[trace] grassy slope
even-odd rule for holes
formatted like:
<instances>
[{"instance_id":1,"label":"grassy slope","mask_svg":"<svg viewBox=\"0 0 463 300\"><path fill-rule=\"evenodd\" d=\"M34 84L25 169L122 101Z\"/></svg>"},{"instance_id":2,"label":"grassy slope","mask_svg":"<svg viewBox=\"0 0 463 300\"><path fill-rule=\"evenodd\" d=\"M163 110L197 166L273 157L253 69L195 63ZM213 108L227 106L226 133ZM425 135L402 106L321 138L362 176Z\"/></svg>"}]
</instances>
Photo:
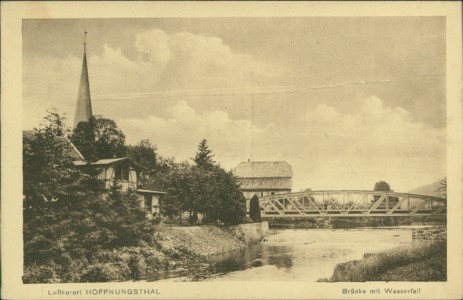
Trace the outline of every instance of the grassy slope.
<instances>
[{"instance_id":1,"label":"grassy slope","mask_svg":"<svg viewBox=\"0 0 463 300\"><path fill-rule=\"evenodd\" d=\"M408 264L404 266L398 267L388 271L381 275L381 280L386 281L446 281L446 261L445 257L436 256L424 261L416 262Z\"/></svg>"},{"instance_id":2,"label":"grassy slope","mask_svg":"<svg viewBox=\"0 0 463 300\"><path fill-rule=\"evenodd\" d=\"M337 265L332 277L328 280L322 280L320 281L343 282L385 281L446 281L446 241L441 241L414 249L398 249L371 255L365 256L363 260L344 263Z\"/></svg>"},{"instance_id":3,"label":"grassy slope","mask_svg":"<svg viewBox=\"0 0 463 300\"><path fill-rule=\"evenodd\" d=\"M25 268L23 279L24 283L47 283L70 282L97 282L134 280L146 278L156 278L162 271L182 269L201 264L205 262L204 257L208 255L221 253L245 246L245 244L225 229L213 226L196 226L192 227L159 227L155 233L156 247L141 244L137 246L120 248L112 250L102 250L95 254L91 261L83 260L71 260L71 264L64 268L57 264L33 265Z\"/></svg>"},{"instance_id":4,"label":"grassy slope","mask_svg":"<svg viewBox=\"0 0 463 300\"><path fill-rule=\"evenodd\" d=\"M194 256L204 256L226 252L235 249L246 246L245 244L237 238L222 228L214 226L175 227L171 228L166 226L155 234L155 237L163 252L169 252L168 249L176 249Z\"/></svg>"}]
</instances>

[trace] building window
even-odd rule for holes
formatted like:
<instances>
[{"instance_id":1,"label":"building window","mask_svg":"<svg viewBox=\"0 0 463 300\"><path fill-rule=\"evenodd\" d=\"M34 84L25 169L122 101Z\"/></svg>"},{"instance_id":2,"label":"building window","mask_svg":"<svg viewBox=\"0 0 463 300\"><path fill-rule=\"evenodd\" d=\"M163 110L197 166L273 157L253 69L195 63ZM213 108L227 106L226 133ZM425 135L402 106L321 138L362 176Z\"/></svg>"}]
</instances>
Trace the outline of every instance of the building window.
<instances>
[{"instance_id":1,"label":"building window","mask_svg":"<svg viewBox=\"0 0 463 300\"><path fill-rule=\"evenodd\" d=\"M269 194L274 195L275 195L275 192L272 192Z\"/></svg>"},{"instance_id":2,"label":"building window","mask_svg":"<svg viewBox=\"0 0 463 300\"><path fill-rule=\"evenodd\" d=\"M118 164L116 165L115 166L115 179L118 180L124 180L128 181L129 177L129 166L126 164Z\"/></svg>"}]
</instances>

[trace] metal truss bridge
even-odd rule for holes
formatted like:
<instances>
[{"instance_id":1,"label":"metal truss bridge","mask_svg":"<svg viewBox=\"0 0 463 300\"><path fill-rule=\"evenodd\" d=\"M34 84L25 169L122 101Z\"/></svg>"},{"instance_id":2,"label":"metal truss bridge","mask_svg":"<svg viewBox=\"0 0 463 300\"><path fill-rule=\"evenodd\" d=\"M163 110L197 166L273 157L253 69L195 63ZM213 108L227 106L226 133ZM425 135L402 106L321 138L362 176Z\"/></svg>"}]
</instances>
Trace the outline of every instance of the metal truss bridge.
<instances>
[{"instance_id":1,"label":"metal truss bridge","mask_svg":"<svg viewBox=\"0 0 463 300\"><path fill-rule=\"evenodd\" d=\"M355 190L332 190L328 191L309 191L268 196L259 198L262 217L332 217L377 217L392 216L396 217L405 216L446 215L446 200L442 198L413 194L377 191Z\"/></svg>"}]
</instances>

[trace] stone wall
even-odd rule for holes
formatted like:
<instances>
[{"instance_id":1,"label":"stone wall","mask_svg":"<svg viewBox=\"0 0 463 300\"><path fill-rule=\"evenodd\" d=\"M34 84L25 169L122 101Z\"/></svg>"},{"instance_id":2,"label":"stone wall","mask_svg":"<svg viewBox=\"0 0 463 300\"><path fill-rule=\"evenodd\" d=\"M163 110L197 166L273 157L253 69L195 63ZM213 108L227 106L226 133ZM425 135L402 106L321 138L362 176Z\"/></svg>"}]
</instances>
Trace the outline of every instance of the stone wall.
<instances>
[{"instance_id":1,"label":"stone wall","mask_svg":"<svg viewBox=\"0 0 463 300\"><path fill-rule=\"evenodd\" d=\"M412 232L412 236L413 240L439 241L446 240L447 236L447 231L446 226L431 226L433 227L414 228Z\"/></svg>"},{"instance_id":2,"label":"stone wall","mask_svg":"<svg viewBox=\"0 0 463 300\"><path fill-rule=\"evenodd\" d=\"M249 245L257 244L268 234L269 226L267 221L258 223L240 224L241 225L232 226L228 228L229 232L233 234L235 237Z\"/></svg>"}]
</instances>

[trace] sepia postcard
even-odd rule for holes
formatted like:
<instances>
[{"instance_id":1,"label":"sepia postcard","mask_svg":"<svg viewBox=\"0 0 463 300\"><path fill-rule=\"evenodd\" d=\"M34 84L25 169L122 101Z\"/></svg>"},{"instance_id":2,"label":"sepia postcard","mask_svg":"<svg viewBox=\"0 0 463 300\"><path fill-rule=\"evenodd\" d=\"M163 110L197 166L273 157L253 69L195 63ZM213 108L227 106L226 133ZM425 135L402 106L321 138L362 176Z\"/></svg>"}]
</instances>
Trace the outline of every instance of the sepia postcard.
<instances>
[{"instance_id":1,"label":"sepia postcard","mask_svg":"<svg viewBox=\"0 0 463 300\"><path fill-rule=\"evenodd\" d=\"M1 249L2 299L459 299L463 298L462 183L462 19L460 2L207 2L92 1L84 2L1 2L1 155Z\"/></svg>"}]
</instances>

